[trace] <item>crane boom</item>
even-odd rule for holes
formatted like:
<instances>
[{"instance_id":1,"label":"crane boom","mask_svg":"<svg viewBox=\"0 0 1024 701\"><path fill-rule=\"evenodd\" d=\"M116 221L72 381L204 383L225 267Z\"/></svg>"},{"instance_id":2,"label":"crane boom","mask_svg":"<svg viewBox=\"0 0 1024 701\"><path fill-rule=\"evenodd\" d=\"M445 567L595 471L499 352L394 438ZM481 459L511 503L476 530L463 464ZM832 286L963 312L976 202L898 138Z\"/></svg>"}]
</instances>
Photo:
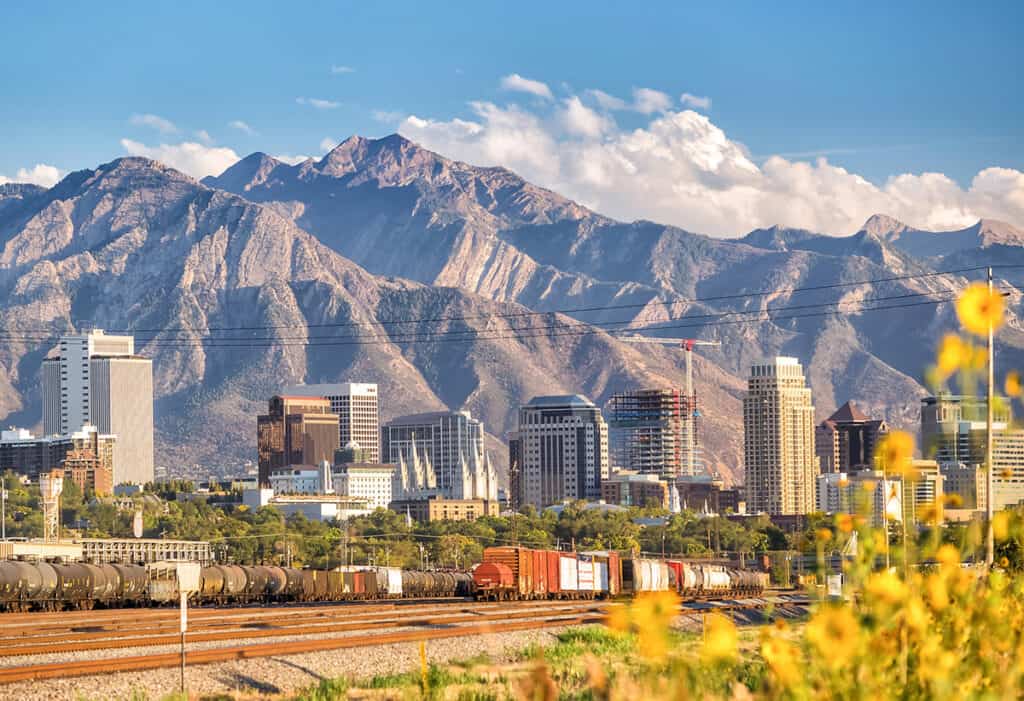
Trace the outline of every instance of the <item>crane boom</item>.
<instances>
[{"instance_id":1,"label":"crane boom","mask_svg":"<svg viewBox=\"0 0 1024 701\"><path fill-rule=\"evenodd\" d=\"M696 468L695 445L695 419L693 412L696 406L696 399L693 388L692 369L692 349L697 346L709 347L721 347L722 342L683 338L667 338L647 337L635 335L617 336L619 340L629 343L639 343L677 346L686 351L686 387L687 399L691 407L691 414L688 418L688 433L687 437L688 459L688 469L691 475L695 474Z\"/></svg>"}]
</instances>

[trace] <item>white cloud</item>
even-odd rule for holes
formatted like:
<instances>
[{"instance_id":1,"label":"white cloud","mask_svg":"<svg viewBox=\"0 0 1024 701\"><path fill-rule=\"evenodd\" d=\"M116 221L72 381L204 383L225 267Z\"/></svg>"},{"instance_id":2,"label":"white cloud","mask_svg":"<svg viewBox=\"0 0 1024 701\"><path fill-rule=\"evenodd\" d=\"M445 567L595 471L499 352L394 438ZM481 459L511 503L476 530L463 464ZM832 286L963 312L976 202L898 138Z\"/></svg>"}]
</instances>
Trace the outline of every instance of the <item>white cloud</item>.
<instances>
[{"instance_id":1,"label":"white cloud","mask_svg":"<svg viewBox=\"0 0 1024 701\"><path fill-rule=\"evenodd\" d=\"M344 65L332 65L331 69L331 73L336 75L339 74L350 74L356 72L356 69L352 67Z\"/></svg>"},{"instance_id":2,"label":"white cloud","mask_svg":"<svg viewBox=\"0 0 1024 701\"><path fill-rule=\"evenodd\" d=\"M680 97L680 101L683 106L706 111L711 108L712 101L710 97L703 96L699 96L684 92Z\"/></svg>"},{"instance_id":3,"label":"white cloud","mask_svg":"<svg viewBox=\"0 0 1024 701\"><path fill-rule=\"evenodd\" d=\"M965 188L941 173L898 174L878 185L823 158L810 162L792 161L776 154L756 163L741 143L731 138L706 116L691 110L674 111L666 94L636 90L632 109L652 115L636 129L622 129L606 114L596 113L575 96L556 104L498 106L489 102L471 102L472 119L431 120L411 115L400 124L398 132L434 151L474 164L506 166L534 183L548 187L605 214L624 220L649 219L712 235L739 235L756 228L778 224L834 234L852 234L874 213L886 213L916 227L939 229L967 226L982 217L1001 219L1017 226L1024 225L1024 172L1006 168L985 168ZM607 109L618 109L618 105L589 91L585 95Z\"/></svg>"},{"instance_id":4,"label":"white cloud","mask_svg":"<svg viewBox=\"0 0 1024 701\"><path fill-rule=\"evenodd\" d=\"M241 120L233 120L228 123L228 126L234 129L241 131L249 136L254 136L258 134L249 124Z\"/></svg>"},{"instance_id":5,"label":"white cloud","mask_svg":"<svg viewBox=\"0 0 1024 701\"><path fill-rule=\"evenodd\" d=\"M164 134L176 133L178 129L171 121L154 114L133 114L130 118L131 124L138 126L145 126L153 128Z\"/></svg>"},{"instance_id":6,"label":"white cloud","mask_svg":"<svg viewBox=\"0 0 1024 701\"><path fill-rule=\"evenodd\" d=\"M329 137L325 137L319 144L320 150L325 153L330 151L337 147L340 142L336 140Z\"/></svg>"},{"instance_id":7,"label":"white cloud","mask_svg":"<svg viewBox=\"0 0 1024 701\"><path fill-rule=\"evenodd\" d=\"M402 121L407 116L403 112L383 110L372 110L371 115L374 120L384 124L396 124Z\"/></svg>"},{"instance_id":8,"label":"white cloud","mask_svg":"<svg viewBox=\"0 0 1024 701\"><path fill-rule=\"evenodd\" d=\"M272 156L277 160L292 165L296 165L310 159L310 156L304 155L298 155L281 154Z\"/></svg>"},{"instance_id":9,"label":"white cloud","mask_svg":"<svg viewBox=\"0 0 1024 701\"><path fill-rule=\"evenodd\" d=\"M538 81L525 78L515 73L510 75L503 77L501 81L501 87L506 90L519 92L523 92L547 99L554 99L550 89L545 83Z\"/></svg>"},{"instance_id":10,"label":"white cloud","mask_svg":"<svg viewBox=\"0 0 1024 701\"><path fill-rule=\"evenodd\" d=\"M66 173L54 166L40 163L28 169L24 168L19 168L14 177L8 178L0 174L0 185L10 183L25 183L38 185L44 187L49 188L56 184Z\"/></svg>"},{"instance_id":11,"label":"white cloud","mask_svg":"<svg viewBox=\"0 0 1024 701\"><path fill-rule=\"evenodd\" d=\"M672 101L669 95L659 91L647 88L633 88L633 99L634 97L632 108L637 111L644 114L651 114L655 112L666 112L672 107Z\"/></svg>"},{"instance_id":12,"label":"white cloud","mask_svg":"<svg viewBox=\"0 0 1024 701\"><path fill-rule=\"evenodd\" d=\"M214 141L210 134L205 130L197 130L195 133L196 138L198 138L203 144L207 145L211 145Z\"/></svg>"},{"instance_id":13,"label":"white cloud","mask_svg":"<svg viewBox=\"0 0 1024 701\"><path fill-rule=\"evenodd\" d=\"M200 178L210 175L218 175L239 160L239 156L231 149L226 147L212 147L194 142L183 142L179 144L161 144L157 146L148 146L142 143L128 139L121 139L121 146L129 155L147 157L161 162L196 178Z\"/></svg>"},{"instance_id":14,"label":"white cloud","mask_svg":"<svg viewBox=\"0 0 1024 701\"><path fill-rule=\"evenodd\" d=\"M598 89L587 89L586 94L594 99L594 100L602 109L609 110L623 110L627 108L627 103L623 100Z\"/></svg>"},{"instance_id":15,"label":"white cloud","mask_svg":"<svg viewBox=\"0 0 1024 701\"><path fill-rule=\"evenodd\" d=\"M300 97L296 98L296 102L301 105L308 105L320 110L333 109L340 106L340 102L332 101L324 99Z\"/></svg>"},{"instance_id":16,"label":"white cloud","mask_svg":"<svg viewBox=\"0 0 1024 701\"><path fill-rule=\"evenodd\" d=\"M585 106L577 96L573 96L564 100L565 108L561 115L562 122L569 133L585 137L594 138L600 137L605 132L614 127L614 123L606 117Z\"/></svg>"}]
</instances>

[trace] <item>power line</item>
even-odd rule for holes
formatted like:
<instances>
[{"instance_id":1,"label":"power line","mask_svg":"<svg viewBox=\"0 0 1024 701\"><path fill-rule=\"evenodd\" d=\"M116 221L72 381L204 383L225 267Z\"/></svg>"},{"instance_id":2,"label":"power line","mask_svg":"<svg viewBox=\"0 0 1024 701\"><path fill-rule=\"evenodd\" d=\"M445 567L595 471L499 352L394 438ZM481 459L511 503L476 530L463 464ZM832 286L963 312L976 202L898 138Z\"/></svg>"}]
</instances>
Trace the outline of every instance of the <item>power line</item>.
<instances>
[{"instance_id":1,"label":"power line","mask_svg":"<svg viewBox=\"0 0 1024 701\"><path fill-rule=\"evenodd\" d=\"M862 280L783 288L731 294L668 300L650 300L646 302L616 305L602 305L539 311L526 310L514 312L492 313L472 315L427 317L412 319L384 319L380 320L268 325L207 327L203 332L246 331L291 328L341 328L379 325L383 326L456 321L491 318L509 318L564 314L572 314L642 308L652 306L673 306L681 304L699 304L709 302L753 298L779 294L818 291L915 279L932 278L982 270L990 266L975 266L942 271L936 271ZM176 326L178 327L107 329L110 333L124 333L141 334L199 330L194 327ZM73 327L92 326L103 326L95 321L72 322ZM52 328L22 329L26 332L55 333ZM1024 265L1000 265L993 268L1024 268Z\"/></svg>"},{"instance_id":2,"label":"power line","mask_svg":"<svg viewBox=\"0 0 1024 701\"><path fill-rule=\"evenodd\" d=\"M237 337L224 337L202 336L198 337L157 335L150 338L135 337L141 346L155 341L162 344L177 341L192 343L203 341L214 342L238 341L243 342L267 341L274 343L291 340L307 342L319 340L342 340L349 339L364 340L378 338L393 342L400 341L406 338L477 334L480 330L471 328L457 330L433 332L416 332L327 336L302 335L298 336ZM659 323L684 320L715 319L738 315L758 315L792 310L811 309L849 304L861 304L929 296L936 293L924 292L850 300L841 300L799 305L789 305L762 309L734 310L706 314L688 315L663 320ZM605 321L587 322L575 320L540 326L510 326L510 331L540 331L552 329L627 326L637 323L635 318L617 321ZM39 342L60 339L56 336L12 332L7 334L0 334L0 340L35 340Z\"/></svg>"},{"instance_id":3,"label":"power line","mask_svg":"<svg viewBox=\"0 0 1024 701\"><path fill-rule=\"evenodd\" d=\"M428 342L439 343L460 343L496 340L587 336L609 333L602 329L595 329L587 324L587 329L560 333L554 332L527 334L495 335L480 335L478 331L471 337L455 338L437 334L401 340L360 340L304 342L280 342L264 341L256 343L220 342L216 339L191 341L175 340L164 342L155 339L150 345L160 348L244 349L249 348L340 346L368 346L375 345ZM711 323L679 324L644 327L634 327L627 330L634 331L671 330L687 328L703 328L746 323L829 316L844 316L853 314L921 306L932 306L955 301L956 297L945 298L891 305L848 310L839 310L778 316L772 316L770 312L764 318L723 320Z\"/></svg>"}]
</instances>

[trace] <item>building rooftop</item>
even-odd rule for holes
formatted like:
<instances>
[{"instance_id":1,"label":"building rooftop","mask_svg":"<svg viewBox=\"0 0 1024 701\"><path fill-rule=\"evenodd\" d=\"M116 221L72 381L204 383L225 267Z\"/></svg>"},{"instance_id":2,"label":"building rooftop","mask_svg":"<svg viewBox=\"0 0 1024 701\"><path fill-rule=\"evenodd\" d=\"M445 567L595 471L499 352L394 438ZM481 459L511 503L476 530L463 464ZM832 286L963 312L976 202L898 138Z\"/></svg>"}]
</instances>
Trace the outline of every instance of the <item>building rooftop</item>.
<instances>
[{"instance_id":1,"label":"building rooftop","mask_svg":"<svg viewBox=\"0 0 1024 701\"><path fill-rule=\"evenodd\" d=\"M561 406L563 405L585 407L590 408L596 406L588 398L582 395L576 394L574 395L556 395L540 396L532 398L527 404L527 406Z\"/></svg>"},{"instance_id":2,"label":"building rooftop","mask_svg":"<svg viewBox=\"0 0 1024 701\"><path fill-rule=\"evenodd\" d=\"M344 383L327 383L294 385L283 388L281 392L294 396L345 396L353 394L360 395L377 394L377 383L362 383L346 382Z\"/></svg>"},{"instance_id":3,"label":"building rooftop","mask_svg":"<svg viewBox=\"0 0 1024 701\"><path fill-rule=\"evenodd\" d=\"M829 417L828 421L836 423L848 423L867 422L871 420L868 416L858 409L851 401L848 401L838 409L833 415Z\"/></svg>"},{"instance_id":4,"label":"building rooftop","mask_svg":"<svg viewBox=\"0 0 1024 701\"><path fill-rule=\"evenodd\" d=\"M395 427L393 426L413 425L431 423L442 418L460 415L468 419L473 420L470 411L435 411L408 415L397 417L386 422L385 425Z\"/></svg>"}]
</instances>

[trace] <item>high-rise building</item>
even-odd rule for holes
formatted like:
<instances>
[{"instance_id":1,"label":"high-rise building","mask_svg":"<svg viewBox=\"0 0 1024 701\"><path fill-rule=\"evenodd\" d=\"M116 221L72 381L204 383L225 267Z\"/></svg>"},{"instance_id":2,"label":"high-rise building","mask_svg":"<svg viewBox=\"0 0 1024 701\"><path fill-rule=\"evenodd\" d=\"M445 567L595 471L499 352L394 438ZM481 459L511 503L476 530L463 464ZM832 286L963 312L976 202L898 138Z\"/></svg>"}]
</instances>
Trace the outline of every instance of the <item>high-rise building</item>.
<instances>
[{"instance_id":1,"label":"high-rise building","mask_svg":"<svg viewBox=\"0 0 1024 701\"><path fill-rule=\"evenodd\" d=\"M602 500L606 503L616 505L645 507L653 503L658 508L669 509L670 482L661 479L658 474L648 473L641 473L630 470L622 470L611 473L601 484L601 490Z\"/></svg>"},{"instance_id":2,"label":"high-rise building","mask_svg":"<svg viewBox=\"0 0 1024 701\"><path fill-rule=\"evenodd\" d=\"M949 462L940 463L940 471L943 477L944 494L949 495L958 495L960 504L955 508L967 510L986 510L986 474L981 465Z\"/></svg>"},{"instance_id":3,"label":"high-rise building","mask_svg":"<svg viewBox=\"0 0 1024 701\"><path fill-rule=\"evenodd\" d=\"M132 483L141 484L154 480L153 409L152 360L134 355L134 337L107 335L101 330L94 330L84 334L64 336L60 339L58 353L44 360L42 372L42 397L44 433L66 435L78 430L85 424L93 424L101 434L113 434L117 436L114 455L114 484Z\"/></svg>"},{"instance_id":4,"label":"high-rise building","mask_svg":"<svg viewBox=\"0 0 1024 701\"><path fill-rule=\"evenodd\" d=\"M683 390L672 388L664 388L623 392L613 395L608 404L608 421L611 464L614 468L669 477L699 473L698 457L700 452L696 442L697 410Z\"/></svg>"},{"instance_id":5,"label":"high-rise building","mask_svg":"<svg viewBox=\"0 0 1024 701\"><path fill-rule=\"evenodd\" d=\"M323 384L297 385L285 388L282 394L295 397L323 397L329 400L331 412L338 416L339 446L347 446L354 443L364 452L360 455L366 462L375 463L380 460L380 436L378 386L374 383L335 383Z\"/></svg>"},{"instance_id":6,"label":"high-rise building","mask_svg":"<svg viewBox=\"0 0 1024 701\"><path fill-rule=\"evenodd\" d=\"M330 412L330 402L324 397L274 396L269 402L268 413L257 418L257 438L259 459L258 470L258 481L261 486L269 486L271 473L295 465L317 466L322 461L332 461L339 446L338 416Z\"/></svg>"},{"instance_id":7,"label":"high-rise building","mask_svg":"<svg viewBox=\"0 0 1024 701\"><path fill-rule=\"evenodd\" d=\"M84 489L88 487L100 495L107 494L112 490L114 458L116 436L100 434L95 426L87 424L71 434L37 437L25 429L4 430L0 435L0 473L9 470L35 479L41 473L75 468L76 473L66 476Z\"/></svg>"},{"instance_id":8,"label":"high-rise building","mask_svg":"<svg viewBox=\"0 0 1024 701\"><path fill-rule=\"evenodd\" d=\"M388 422L381 428L381 440L384 462L399 465L399 474L407 467L423 464L425 472L432 473L437 480L433 487L439 495L449 499L496 499L497 479L489 458L484 449L484 434L482 423L466 411L456 412L433 412L399 417Z\"/></svg>"},{"instance_id":9,"label":"high-rise building","mask_svg":"<svg viewBox=\"0 0 1024 701\"><path fill-rule=\"evenodd\" d=\"M536 397L520 408L518 431L521 448L520 487L524 502L541 508L570 499L595 500L601 498L601 482L609 476L608 429L600 410L588 399L580 395Z\"/></svg>"},{"instance_id":10,"label":"high-rise building","mask_svg":"<svg viewBox=\"0 0 1024 701\"><path fill-rule=\"evenodd\" d=\"M921 438L923 454L937 462L944 476L961 469L980 471L982 481L986 480L985 468L986 432L986 402L984 398L944 394L922 399L921 420ZM1024 502L1024 430L1012 427L1012 415L1009 401L998 397L994 409L992 470L992 498L995 511ZM978 509L985 507L983 499Z\"/></svg>"},{"instance_id":11,"label":"high-rise building","mask_svg":"<svg viewBox=\"0 0 1024 701\"><path fill-rule=\"evenodd\" d=\"M873 420L863 413L851 402L847 402L831 416L815 428L815 451L819 459L822 473L837 472L851 472L867 469L874 469L874 455L876 447L882 436L888 432L888 426L884 420Z\"/></svg>"},{"instance_id":12,"label":"high-rise building","mask_svg":"<svg viewBox=\"0 0 1024 701\"><path fill-rule=\"evenodd\" d=\"M752 366L747 395L744 399L744 444L746 497L748 510L754 513L763 512L773 515L804 514L815 511L815 482L819 471L814 442L814 409L810 390L806 385L801 365L796 358L778 357L771 361Z\"/></svg>"}]
</instances>

